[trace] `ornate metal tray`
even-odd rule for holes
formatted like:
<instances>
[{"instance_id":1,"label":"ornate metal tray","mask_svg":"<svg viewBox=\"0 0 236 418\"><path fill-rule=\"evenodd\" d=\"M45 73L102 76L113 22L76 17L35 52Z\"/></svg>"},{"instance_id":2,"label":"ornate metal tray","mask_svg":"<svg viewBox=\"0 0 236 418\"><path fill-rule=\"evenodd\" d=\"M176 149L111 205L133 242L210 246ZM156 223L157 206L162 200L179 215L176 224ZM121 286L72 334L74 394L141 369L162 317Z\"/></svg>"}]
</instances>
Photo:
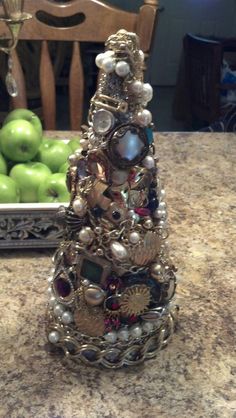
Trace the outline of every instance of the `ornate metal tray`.
<instances>
[{"instance_id":1,"label":"ornate metal tray","mask_svg":"<svg viewBox=\"0 0 236 418\"><path fill-rule=\"evenodd\" d=\"M43 248L56 247L58 244L62 236L62 228L57 214L58 208L64 204L62 203L54 203L50 204L38 203L24 204L0 204L0 249L7 248ZM65 206L69 203L65 203L64 206Z\"/></svg>"}]
</instances>

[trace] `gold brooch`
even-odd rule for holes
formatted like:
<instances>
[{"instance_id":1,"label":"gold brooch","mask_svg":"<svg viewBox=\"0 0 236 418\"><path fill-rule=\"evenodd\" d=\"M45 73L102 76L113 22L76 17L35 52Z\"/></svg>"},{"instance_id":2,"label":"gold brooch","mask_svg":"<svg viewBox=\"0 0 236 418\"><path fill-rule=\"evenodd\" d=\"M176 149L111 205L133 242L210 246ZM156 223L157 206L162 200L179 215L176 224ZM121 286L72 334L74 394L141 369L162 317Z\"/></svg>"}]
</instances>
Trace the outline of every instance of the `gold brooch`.
<instances>
[{"instance_id":1,"label":"gold brooch","mask_svg":"<svg viewBox=\"0 0 236 418\"><path fill-rule=\"evenodd\" d=\"M150 302L150 289L145 285L134 285L134 286L127 288L123 293L121 297L121 310L124 314L133 315L138 315L144 312L144 311L148 306Z\"/></svg>"}]
</instances>

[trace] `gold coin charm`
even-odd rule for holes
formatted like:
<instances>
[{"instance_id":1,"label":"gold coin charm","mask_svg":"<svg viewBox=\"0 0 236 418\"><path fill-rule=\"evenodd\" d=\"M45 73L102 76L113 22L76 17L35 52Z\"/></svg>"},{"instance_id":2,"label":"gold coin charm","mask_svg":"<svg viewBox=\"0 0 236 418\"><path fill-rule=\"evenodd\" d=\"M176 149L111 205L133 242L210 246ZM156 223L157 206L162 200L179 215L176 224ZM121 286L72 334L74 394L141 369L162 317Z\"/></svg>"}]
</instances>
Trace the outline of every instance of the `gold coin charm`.
<instances>
[{"instance_id":1,"label":"gold coin charm","mask_svg":"<svg viewBox=\"0 0 236 418\"><path fill-rule=\"evenodd\" d=\"M121 297L121 312L125 314L132 315L138 315L142 313L148 306L150 302L150 289L145 285L135 285L126 289L123 293Z\"/></svg>"},{"instance_id":2,"label":"gold coin charm","mask_svg":"<svg viewBox=\"0 0 236 418\"><path fill-rule=\"evenodd\" d=\"M76 325L81 333L88 335L92 337L98 337L104 335L105 329L105 324L104 322L105 318L102 309L89 307L84 303L82 302L77 309L74 314L74 320Z\"/></svg>"}]
</instances>

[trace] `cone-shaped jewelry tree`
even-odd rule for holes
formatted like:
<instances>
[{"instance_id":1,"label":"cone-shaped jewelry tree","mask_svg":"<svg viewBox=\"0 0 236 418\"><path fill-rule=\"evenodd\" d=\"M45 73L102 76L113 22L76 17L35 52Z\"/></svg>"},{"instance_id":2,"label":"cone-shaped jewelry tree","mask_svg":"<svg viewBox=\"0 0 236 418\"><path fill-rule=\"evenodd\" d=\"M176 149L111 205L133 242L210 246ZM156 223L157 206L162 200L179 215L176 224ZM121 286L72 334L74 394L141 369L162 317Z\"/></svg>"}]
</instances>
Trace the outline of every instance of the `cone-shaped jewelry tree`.
<instances>
[{"instance_id":1,"label":"cone-shaped jewelry tree","mask_svg":"<svg viewBox=\"0 0 236 418\"><path fill-rule=\"evenodd\" d=\"M159 349L166 345L173 332L177 309L172 300L176 286L175 268L169 260L165 240L167 236L166 222L167 216L164 190L160 187L154 150L151 113L145 108L152 97L152 87L143 81L144 54L139 48L139 41L135 34L121 30L106 41L106 52L97 56L96 65L103 70L97 91L91 101L88 120L88 128L84 130L81 142L82 149L70 157L70 167L67 178L71 197L69 207L64 210L64 239L54 257L55 268L50 282L47 335L50 342L63 348L68 357L91 364L99 364L114 368L138 363L154 356Z\"/></svg>"}]
</instances>

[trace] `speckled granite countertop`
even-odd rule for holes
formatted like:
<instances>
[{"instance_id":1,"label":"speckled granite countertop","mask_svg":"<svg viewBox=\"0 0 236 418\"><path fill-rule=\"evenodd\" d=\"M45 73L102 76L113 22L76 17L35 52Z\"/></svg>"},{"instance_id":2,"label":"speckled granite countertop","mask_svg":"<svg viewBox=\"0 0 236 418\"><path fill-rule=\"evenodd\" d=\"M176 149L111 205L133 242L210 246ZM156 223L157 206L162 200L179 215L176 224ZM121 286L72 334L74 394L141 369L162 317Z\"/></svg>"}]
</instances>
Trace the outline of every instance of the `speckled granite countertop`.
<instances>
[{"instance_id":1,"label":"speckled granite countertop","mask_svg":"<svg viewBox=\"0 0 236 418\"><path fill-rule=\"evenodd\" d=\"M235 249L236 201L235 186L236 136L232 134L171 134L158 134L157 151L160 156L161 177L164 181L169 208L170 234L169 243L181 278L178 293L181 308L178 330L168 348L162 351L157 358L135 368L114 371L89 368L82 364L77 371L68 370L59 357L48 353L44 328L47 280L51 267L51 250L39 250L1 251L0 338L0 418L9 418L183 418L187 417L202 418L236 418L236 384L235 323L236 310L235 303Z\"/></svg>"}]
</instances>

